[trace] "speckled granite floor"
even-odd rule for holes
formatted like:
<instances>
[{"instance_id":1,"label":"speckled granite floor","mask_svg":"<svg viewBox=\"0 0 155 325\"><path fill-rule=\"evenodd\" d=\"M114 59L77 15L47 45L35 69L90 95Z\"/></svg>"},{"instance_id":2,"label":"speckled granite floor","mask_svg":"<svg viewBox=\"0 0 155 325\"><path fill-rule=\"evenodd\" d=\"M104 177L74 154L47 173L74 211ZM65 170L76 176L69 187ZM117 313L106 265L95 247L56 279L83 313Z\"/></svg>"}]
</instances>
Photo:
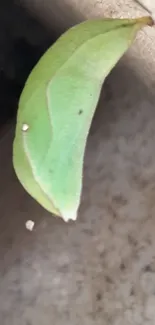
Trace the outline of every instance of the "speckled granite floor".
<instances>
[{"instance_id":1,"label":"speckled granite floor","mask_svg":"<svg viewBox=\"0 0 155 325\"><path fill-rule=\"evenodd\" d=\"M105 92L98 108L93 123L86 153L84 187L82 204L77 222L66 224L61 220L53 218L34 202L24 191L16 179L11 166L11 154L12 134L8 135L1 144L0 175L1 184L0 189L0 266L0 312L2 325L49 325L53 324L74 325L84 324L105 325L143 324L148 325L155 323L155 157L155 112L153 103L155 98L130 69L121 62L113 72L106 83ZM34 231L30 232L25 229L25 222L28 218L33 219L35 223Z\"/></svg>"},{"instance_id":2,"label":"speckled granite floor","mask_svg":"<svg viewBox=\"0 0 155 325\"><path fill-rule=\"evenodd\" d=\"M6 325L136 325L155 325L155 319L155 103L154 78L155 66L153 62L149 81L139 75L138 71L146 71L148 62L144 64L143 55L133 59L134 47L120 62L108 78L91 128L85 159L84 185L82 201L77 222L66 224L61 220L52 217L30 198L17 181L12 168L11 158L13 131L9 132L0 143L0 325ZM35 220L35 229L31 233L24 227L27 219Z\"/></svg>"}]
</instances>

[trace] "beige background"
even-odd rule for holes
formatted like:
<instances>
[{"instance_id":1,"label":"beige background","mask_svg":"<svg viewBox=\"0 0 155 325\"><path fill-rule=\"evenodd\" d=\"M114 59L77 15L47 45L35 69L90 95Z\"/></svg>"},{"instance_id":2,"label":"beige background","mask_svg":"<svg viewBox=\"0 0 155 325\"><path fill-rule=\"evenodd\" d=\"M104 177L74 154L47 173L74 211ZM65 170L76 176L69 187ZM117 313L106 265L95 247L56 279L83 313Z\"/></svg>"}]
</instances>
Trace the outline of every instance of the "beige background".
<instances>
[{"instance_id":1,"label":"beige background","mask_svg":"<svg viewBox=\"0 0 155 325\"><path fill-rule=\"evenodd\" d=\"M155 89L155 29L148 28L140 32L134 45L122 59L107 79L92 125L87 147L85 159L84 185L82 202L77 222L66 224L61 220L54 218L33 201L21 187L14 174L11 162L11 156L13 132L11 131L2 139L0 146L0 177L1 181L0 192L0 227L1 231L0 242L1 275L0 288L0 312L2 325L121 325L155 325ZM145 13L134 1L102 1L84 0L79 2L74 0L62 1L32 1L31 3L31 10L52 30L60 27L59 32L80 19L98 16L110 16L114 17L137 16ZM25 229L25 223L28 218L35 221L34 231L30 232Z\"/></svg>"}]
</instances>

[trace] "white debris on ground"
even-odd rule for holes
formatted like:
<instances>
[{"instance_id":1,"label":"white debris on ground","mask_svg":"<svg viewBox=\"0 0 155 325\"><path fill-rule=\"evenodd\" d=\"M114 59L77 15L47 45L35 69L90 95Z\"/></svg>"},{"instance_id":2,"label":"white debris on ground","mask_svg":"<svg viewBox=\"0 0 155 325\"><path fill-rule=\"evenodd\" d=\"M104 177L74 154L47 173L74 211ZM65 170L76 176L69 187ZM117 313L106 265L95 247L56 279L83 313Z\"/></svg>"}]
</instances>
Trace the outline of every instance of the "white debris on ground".
<instances>
[{"instance_id":1,"label":"white debris on ground","mask_svg":"<svg viewBox=\"0 0 155 325\"><path fill-rule=\"evenodd\" d=\"M34 221L30 220L27 220L25 224L27 230L32 231L33 231L34 225L35 225Z\"/></svg>"}]
</instances>

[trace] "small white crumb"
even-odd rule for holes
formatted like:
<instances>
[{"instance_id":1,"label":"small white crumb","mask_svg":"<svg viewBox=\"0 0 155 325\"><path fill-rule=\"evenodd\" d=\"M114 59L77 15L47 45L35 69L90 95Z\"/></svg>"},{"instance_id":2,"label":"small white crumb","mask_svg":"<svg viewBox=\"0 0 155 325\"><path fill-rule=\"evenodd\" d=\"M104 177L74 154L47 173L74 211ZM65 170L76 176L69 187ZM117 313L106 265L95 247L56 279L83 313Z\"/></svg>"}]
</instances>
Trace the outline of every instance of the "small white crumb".
<instances>
[{"instance_id":1,"label":"small white crumb","mask_svg":"<svg viewBox=\"0 0 155 325\"><path fill-rule=\"evenodd\" d=\"M29 128L28 124L23 124L22 127L22 131L27 131Z\"/></svg>"},{"instance_id":2,"label":"small white crumb","mask_svg":"<svg viewBox=\"0 0 155 325\"><path fill-rule=\"evenodd\" d=\"M30 220L27 220L25 224L27 230L32 231L33 231L34 225L35 224L34 221Z\"/></svg>"}]
</instances>

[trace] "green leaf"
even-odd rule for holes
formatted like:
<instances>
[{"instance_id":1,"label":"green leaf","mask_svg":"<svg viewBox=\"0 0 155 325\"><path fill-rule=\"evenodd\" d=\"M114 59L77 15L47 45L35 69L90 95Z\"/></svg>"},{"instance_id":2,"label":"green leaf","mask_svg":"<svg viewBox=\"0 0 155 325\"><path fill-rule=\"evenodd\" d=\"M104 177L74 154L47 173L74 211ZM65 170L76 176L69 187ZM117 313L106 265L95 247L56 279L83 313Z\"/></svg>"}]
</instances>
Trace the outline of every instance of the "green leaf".
<instances>
[{"instance_id":1,"label":"green leaf","mask_svg":"<svg viewBox=\"0 0 155 325\"><path fill-rule=\"evenodd\" d=\"M26 83L20 98L17 116L16 132L13 147L13 163L16 174L19 180L28 193L46 209L51 212L61 217L66 221L76 219L81 197L82 187L83 165L85 149L88 135L94 113L98 102L103 82L109 73L132 43L138 30L144 26L153 24L151 17L144 17L136 19L111 19L89 20L73 27L63 34L57 41L42 57L32 71Z\"/></svg>"}]
</instances>

